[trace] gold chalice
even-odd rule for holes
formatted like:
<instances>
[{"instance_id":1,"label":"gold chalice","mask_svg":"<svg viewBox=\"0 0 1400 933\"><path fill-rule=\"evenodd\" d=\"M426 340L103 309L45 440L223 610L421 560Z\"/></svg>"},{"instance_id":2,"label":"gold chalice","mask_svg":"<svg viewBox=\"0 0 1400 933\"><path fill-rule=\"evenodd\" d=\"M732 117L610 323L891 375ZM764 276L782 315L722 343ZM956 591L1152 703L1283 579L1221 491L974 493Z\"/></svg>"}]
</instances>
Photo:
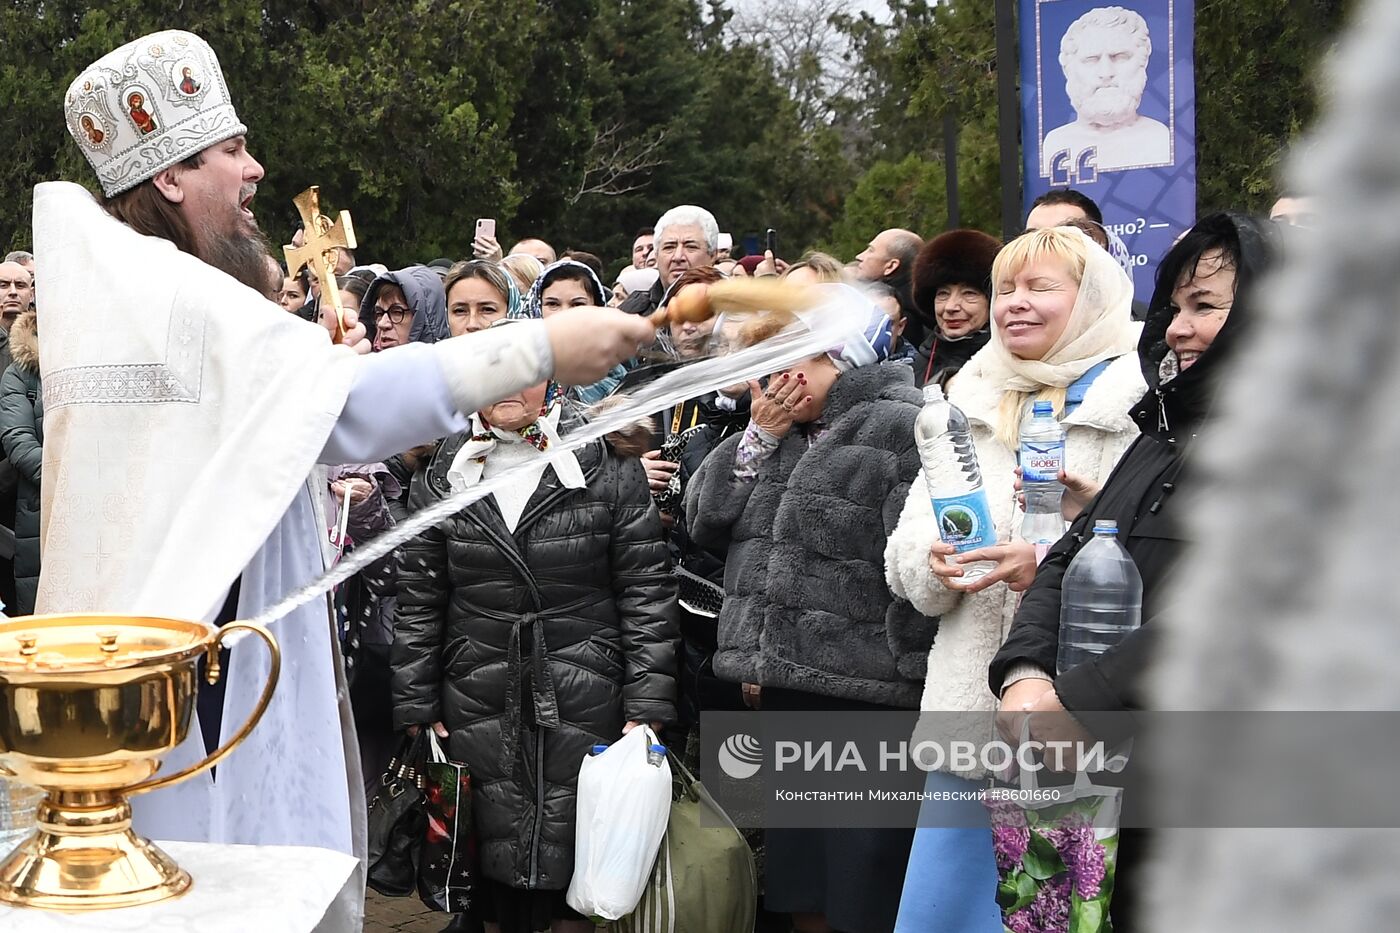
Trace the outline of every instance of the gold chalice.
<instances>
[{"instance_id":1,"label":"gold chalice","mask_svg":"<svg viewBox=\"0 0 1400 933\"><path fill-rule=\"evenodd\" d=\"M191 884L190 876L154 845L132 832L129 796L180 782L221 761L249 735L271 699L280 671L280 651L270 632L258 625L236 621L219 629L200 623L168 619L92 614L0 619L0 773L48 792L38 811L38 830L0 863L0 900L18 905L66 910L115 908L149 903L182 894ZM193 716L198 660L207 659L205 677L211 685L220 678L219 651L224 639L237 632L250 632L263 640L272 656L269 678L250 717L234 736L195 766L156 778L161 758L185 739Z\"/></svg>"}]
</instances>

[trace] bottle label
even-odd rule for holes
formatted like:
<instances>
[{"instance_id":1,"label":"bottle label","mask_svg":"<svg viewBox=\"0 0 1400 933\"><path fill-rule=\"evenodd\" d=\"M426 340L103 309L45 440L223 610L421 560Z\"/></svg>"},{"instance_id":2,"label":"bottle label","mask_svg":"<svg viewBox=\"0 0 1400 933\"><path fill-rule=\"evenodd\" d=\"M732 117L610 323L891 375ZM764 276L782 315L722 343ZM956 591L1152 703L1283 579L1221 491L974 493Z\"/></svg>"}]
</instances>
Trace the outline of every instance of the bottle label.
<instances>
[{"instance_id":1,"label":"bottle label","mask_svg":"<svg viewBox=\"0 0 1400 933\"><path fill-rule=\"evenodd\" d=\"M960 497L931 500L941 539L946 543L954 545L958 553L981 547L994 545L996 541L995 527L991 517L985 492L980 490Z\"/></svg>"},{"instance_id":2,"label":"bottle label","mask_svg":"<svg viewBox=\"0 0 1400 933\"><path fill-rule=\"evenodd\" d=\"M1059 473L1063 469L1064 459L1064 441L1044 442L1022 441L1020 448L1020 458L1024 482L1033 483L1042 483L1057 482Z\"/></svg>"}]
</instances>

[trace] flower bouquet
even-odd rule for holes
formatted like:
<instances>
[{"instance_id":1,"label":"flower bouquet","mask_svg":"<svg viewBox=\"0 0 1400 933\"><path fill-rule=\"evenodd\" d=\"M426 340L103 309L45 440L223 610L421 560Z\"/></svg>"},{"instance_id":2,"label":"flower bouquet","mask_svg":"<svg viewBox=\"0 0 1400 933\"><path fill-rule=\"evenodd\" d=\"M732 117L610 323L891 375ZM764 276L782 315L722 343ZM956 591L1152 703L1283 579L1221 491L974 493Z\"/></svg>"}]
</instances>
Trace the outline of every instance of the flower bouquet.
<instances>
[{"instance_id":1,"label":"flower bouquet","mask_svg":"<svg viewBox=\"0 0 1400 933\"><path fill-rule=\"evenodd\" d=\"M1090 787L1091 794L1082 794L1083 787L1076 784L1074 800L1045 807L1028 807L1005 801L988 801L999 881L997 896L1006 929L1015 933L1112 933L1108 907L1112 893L1117 843L1118 789Z\"/></svg>"}]
</instances>

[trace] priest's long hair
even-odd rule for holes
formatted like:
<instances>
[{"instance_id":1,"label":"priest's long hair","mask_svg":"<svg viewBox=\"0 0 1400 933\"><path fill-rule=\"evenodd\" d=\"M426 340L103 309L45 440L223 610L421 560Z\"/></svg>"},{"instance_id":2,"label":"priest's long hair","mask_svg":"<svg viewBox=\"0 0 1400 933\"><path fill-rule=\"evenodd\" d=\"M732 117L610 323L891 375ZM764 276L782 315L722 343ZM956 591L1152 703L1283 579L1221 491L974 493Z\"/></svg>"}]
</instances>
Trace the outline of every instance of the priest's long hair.
<instances>
[{"instance_id":1,"label":"priest's long hair","mask_svg":"<svg viewBox=\"0 0 1400 933\"><path fill-rule=\"evenodd\" d=\"M153 181L149 179L112 197L101 197L100 203L108 213L143 235L159 237L171 241L180 250L199 257L194 230L175 204L166 199L156 188ZM197 153L179 164L186 168L195 170L203 164L202 154Z\"/></svg>"},{"instance_id":2,"label":"priest's long hair","mask_svg":"<svg viewBox=\"0 0 1400 933\"><path fill-rule=\"evenodd\" d=\"M107 212L139 233L168 240L181 250L219 269L261 294L268 295L280 287L280 269L274 286L267 239L260 231L255 236L231 237L209 230L197 231L177 205L162 195L152 180L147 180L110 198L101 198L100 203ZM203 164L202 154L197 154L179 163L184 168L194 170Z\"/></svg>"}]
</instances>

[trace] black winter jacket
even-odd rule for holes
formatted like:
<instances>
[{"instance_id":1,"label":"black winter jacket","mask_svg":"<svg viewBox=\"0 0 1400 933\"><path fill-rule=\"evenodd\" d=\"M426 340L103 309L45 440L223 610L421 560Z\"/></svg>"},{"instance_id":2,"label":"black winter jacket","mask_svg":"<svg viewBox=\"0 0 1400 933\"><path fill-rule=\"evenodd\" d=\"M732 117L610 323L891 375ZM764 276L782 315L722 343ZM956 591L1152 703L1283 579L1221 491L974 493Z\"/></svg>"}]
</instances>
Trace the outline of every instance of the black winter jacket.
<instances>
[{"instance_id":1,"label":"black winter jacket","mask_svg":"<svg viewBox=\"0 0 1400 933\"><path fill-rule=\"evenodd\" d=\"M18 484L15 525L16 545L14 571L18 604L12 615L33 613L40 570L40 485L42 458L44 410L39 365L36 314L31 310L18 317L8 336L14 359L0 378L0 443L7 461L18 474Z\"/></svg>"},{"instance_id":2,"label":"black winter jacket","mask_svg":"<svg viewBox=\"0 0 1400 933\"><path fill-rule=\"evenodd\" d=\"M392 656L395 728L441 720L450 731L449 754L470 767L474 784L474 818L485 875L520 889L566 889L573 871L575 792L579 766L593 745L615 742L627 720L672 722L675 716L675 594L659 520L639 461L619 456L599 443L578 452L587 488L565 489L549 467L512 535L491 497L475 503L438 528L406 545L400 562L398 615ZM446 472L466 436L446 440L425 473L415 477L411 499L415 509L447 492Z\"/></svg>"},{"instance_id":3,"label":"black winter jacket","mask_svg":"<svg viewBox=\"0 0 1400 933\"><path fill-rule=\"evenodd\" d=\"M1251 318L1247 294L1238 290L1232 309L1208 350L1190 367L1163 385L1160 369L1168 351L1164 336L1172 318L1170 284L1158 283L1137 349L1149 390L1131 413L1142 432L1118 463L1101 490L1046 557L1018 609L1007 639L989 667L989 686L999 696L1010 668L1027 662L1051 673L1056 669L1062 577L1100 519L1116 520L1119 540L1132 557L1143 580L1143 626L1101 655L1054 678L1055 690L1066 709L1078 713L1133 711L1147 708L1145 674L1151 662L1172 569L1183 552L1180 505L1199 476L1189 460L1194 440L1213 405L1223 366L1227 367ZM1229 215L1237 229L1250 279L1267 259L1268 249L1256 221ZM1116 742L1131 733L1130 718L1106 717L1085 721L1102 738Z\"/></svg>"},{"instance_id":4,"label":"black winter jacket","mask_svg":"<svg viewBox=\"0 0 1400 933\"><path fill-rule=\"evenodd\" d=\"M931 330L915 353L912 361L915 386L922 388L926 382L946 387L949 379L990 341L990 325L982 329L958 340L947 340L940 337L936 327Z\"/></svg>"},{"instance_id":5,"label":"black winter jacket","mask_svg":"<svg viewBox=\"0 0 1400 933\"><path fill-rule=\"evenodd\" d=\"M802 430L789 432L752 482L736 483L731 475L741 434L728 438L705 460L686 498L687 523L694 541L709 548L728 544L724 604L719 621L715 673L722 678L889 706L917 708L937 623L891 594L884 579L884 550L919 466L912 430L923 399L905 365L886 364L860 367L842 375L831 390L821 418L829 427L811 446Z\"/></svg>"}]
</instances>

